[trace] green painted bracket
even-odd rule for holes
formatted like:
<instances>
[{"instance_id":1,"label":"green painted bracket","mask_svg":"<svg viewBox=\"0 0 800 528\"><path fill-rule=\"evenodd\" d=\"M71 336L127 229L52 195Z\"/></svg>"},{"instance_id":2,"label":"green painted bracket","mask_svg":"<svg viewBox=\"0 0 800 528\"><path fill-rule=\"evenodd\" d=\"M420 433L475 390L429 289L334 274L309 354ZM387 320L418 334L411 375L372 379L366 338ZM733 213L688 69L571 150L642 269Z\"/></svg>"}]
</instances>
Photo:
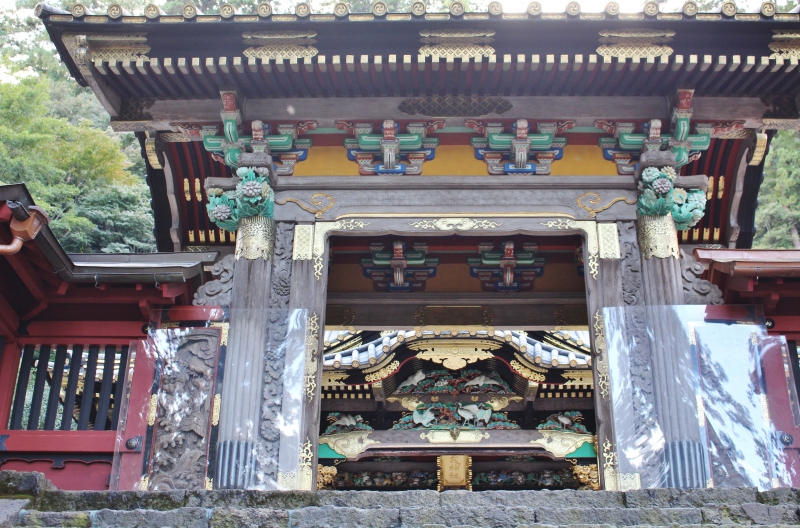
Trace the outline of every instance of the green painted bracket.
<instances>
[{"instance_id":1,"label":"green painted bracket","mask_svg":"<svg viewBox=\"0 0 800 528\"><path fill-rule=\"evenodd\" d=\"M512 140L516 139L516 135L505 133L489 133L488 138L489 148L493 150L499 150L506 151L511 149ZM552 144L555 138L555 133L541 133L537 134L528 134L527 138L530 143L530 149L535 151L538 150L548 150L552 148ZM566 144L566 138L563 143Z\"/></svg>"},{"instance_id":2,"label":"green painted bracket","mask_svg":"<svg viewBox=\"0 0 800 528\"><path fill-rule=\"evenodd\" d=\"M399 140L401 151L411 151L420 150L422 147L423 136L420 132L416 134L396 134L394 139ZM358 148L367 151L381 151L381 141L385 138L381 134L362 134L357 137Z\"/></svg>"}]
</instances>

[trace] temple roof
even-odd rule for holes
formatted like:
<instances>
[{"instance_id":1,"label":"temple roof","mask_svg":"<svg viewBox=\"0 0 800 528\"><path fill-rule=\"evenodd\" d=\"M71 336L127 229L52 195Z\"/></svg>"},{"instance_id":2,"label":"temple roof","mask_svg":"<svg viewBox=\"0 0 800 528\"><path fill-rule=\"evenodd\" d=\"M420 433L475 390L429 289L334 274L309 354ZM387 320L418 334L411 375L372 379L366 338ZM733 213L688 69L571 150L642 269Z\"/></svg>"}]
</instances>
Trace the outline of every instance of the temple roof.
<instances>
[{"instance_id":1,"label":"temple roof","mask_svg":"<svg viewBox=\"0 0 800 528\"><path fill-rule=\"evenodd\" d=\"M189 4L180 15L168 15L150 5L143 16L130 16L114 5L106 14L93 14L79 3L69 13L40 3L36 11L76 81L91 87L111 116L114 130L138 132L148 159L148 182L152 190L159 251L234 244L231 236L214 228L207 218L205 188L210 178L229 177L232 172L202 145L203 138L220 132L220 91L234 90L245 134L257 119L274 128L291 122L303 148L340 147L356 122L379 126L390 119L402 128L419 121L442 124L427 135L441 145L468 145L476 133L468 120L483 120L510 128L517 118L563 125L569 145L598 145L598 138L613 138L617 124L638 128L659 118L667 129L677 88L694 88L692 124L712 125L711 146L687 166L686 173L712 176L708 210L700 225L684 234L681 242L750 245L754 229L753 218L767 136L755 140L755 131L797 127L800 117L795 96L800 88L800 13L776 13L773 4L765 3L759 13L739 13L732 2L725 2L721 12L700 14L690 1L680 13L659 13L657 2L647 2L640 13L620 13L617 3L610 2L603 13L583 13L575 1L562 13L543 13L535 1L525 13L505 13L496 1L486 13L463 13L455 1L448 13L428 13L419 1L411 13L387 13L379 0L369 13L351 13L340 3L334 13L311 13L308 4L298 4L295 14L275 14L268 3L259 4L256 14L237 14L226 4L219 13L201 14ZM275 192L295 184L296 178L280 177ZM346 175L359 175L353 162ZM303 176L343 175L307 172ZM477 175L467 169L452 175Z\"/></svg>"},{"instance_id":2,"label":"temple roof","mask_svg":"<svg viewBox=\"0 0 800 528\"><path fill-rule=\"evenodd\" d=\"M187 16L164 15L151 10L147 16L90 15L79 3L70 14L42 4L37 9L61 55L76 80L85 85L87 74L98 75L122 98L186 99L218 98L220 88L235 86L243 98L278 98L467 95L536 96L672 95L677 86L695 85L697 96L756 96L797 92L797 54L792 37L800 27L799 13L754 14L750 13L702 13L691 16L681 13L585 14L574 1L565 13L491 13L355 14L338 17L332 14L288 15L192 15L193 6L184 10ZM86 36L76 44L77 35Z\"/></svg>"}]
</instances>

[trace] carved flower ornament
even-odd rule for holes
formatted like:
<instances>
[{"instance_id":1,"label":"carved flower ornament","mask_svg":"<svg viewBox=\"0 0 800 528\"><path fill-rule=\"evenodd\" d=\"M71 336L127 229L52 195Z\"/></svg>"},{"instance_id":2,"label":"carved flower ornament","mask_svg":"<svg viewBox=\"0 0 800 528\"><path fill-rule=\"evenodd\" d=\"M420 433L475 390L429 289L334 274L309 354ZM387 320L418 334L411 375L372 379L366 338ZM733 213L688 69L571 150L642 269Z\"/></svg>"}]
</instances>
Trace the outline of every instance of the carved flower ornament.
<instances>
[{"instance_id":1,"label":"carved flower ornament","mask_svg":"<svg viewBox=\"0 0 800 528\"><path fill-rule=\"evenodd\" d=\"M698 189L691 189L687 190L674 187L674 181L677 176L673 167L664 167L660 169L655 167L648 167L642 171L642 178L639 184L640 195L637 204L637 211L640 216L663 216L671 213L677 230L686 230L696 225L703 216L706 203L705 193Z\"/></svg>"},{"instance_id":2,"label":"carved flower ornament","mask_svg":"<svg viewBox=\"0 0 800 528\"><path fill-rule=\"evenodd\" d=\"M266 177L249 168L238 168L237 174L241 179L235 190L223 192L219 189L209 189L207 209L210 220L220 228L230 231L236 231L241 218L254 216L273 217L274 201L274 193L267 181Z\"/></svg>"}]
</instances>

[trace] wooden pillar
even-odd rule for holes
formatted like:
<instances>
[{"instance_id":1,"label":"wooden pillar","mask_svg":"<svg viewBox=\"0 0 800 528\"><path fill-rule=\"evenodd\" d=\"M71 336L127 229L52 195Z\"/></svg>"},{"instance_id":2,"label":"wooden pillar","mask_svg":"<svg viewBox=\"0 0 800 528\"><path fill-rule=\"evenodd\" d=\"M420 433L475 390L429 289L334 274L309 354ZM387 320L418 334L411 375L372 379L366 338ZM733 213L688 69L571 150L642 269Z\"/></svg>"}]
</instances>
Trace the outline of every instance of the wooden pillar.
<instances>
[{"instance_id":1,"label":"wooden pillar","mask_svg":"<svg viewBox=\"0 0 800 528\"><path fill-rule=\"evenodd\" d=\"M259 216L243 218L238 229L231 304L229 340L224 368L224 380L221 396L221 410L218 436L215 487L219 489L245 489L263 486L261 468L264 464L265 454L259 433L265 356L267 346L268 324L267 310L269 306L271 286L272 254L275 235L275 221Z\"/></svg>"},{"instance_id":2,"label":"wooden pillar","mask_svg":"<svg viewBox=\"0 0 800 528\"><path fill-rule=\"evenodd\" d=\"M313 225L309 224L298 224L295 229L293 264L289 302L289 310L302 309L306 310L306 366L302 400L303 404L298 477L293 487L297 489L316 490L317 456L316 451L320 427L323 335L324 330L328 267L327 263L328 253L325 223Z\"/></svg>"},{"instance_id":3,"label":"wooden pillar","mask_svg":"<svg viewBox=\"0 0 800 528\"><path fill-rule=\"evenodd\" d=\"M675 312L666 307L685 304L677 234L671 213L661 216L640 216L637 222L641 257L646 329L650 346L649 357L638 357L645 351L636 346L632 351L632 371L642 369L645 364L650 371L647 376L640 372L641 382L650 381L652 389L652 411L635 417L639 428L654 415L664 439L664 448L650 459L650 469L658 472L649 482L657 481L659 487L690 488L705 487L708 476L705 461L705 447L698 422L694 373L696 366L692 365L686 352L689 346L687 335L679 330L682 324ZM669 152L645 152L640 161L640 171L649 166L663 167L671 156Z\"/></svg>"}]
</instances>

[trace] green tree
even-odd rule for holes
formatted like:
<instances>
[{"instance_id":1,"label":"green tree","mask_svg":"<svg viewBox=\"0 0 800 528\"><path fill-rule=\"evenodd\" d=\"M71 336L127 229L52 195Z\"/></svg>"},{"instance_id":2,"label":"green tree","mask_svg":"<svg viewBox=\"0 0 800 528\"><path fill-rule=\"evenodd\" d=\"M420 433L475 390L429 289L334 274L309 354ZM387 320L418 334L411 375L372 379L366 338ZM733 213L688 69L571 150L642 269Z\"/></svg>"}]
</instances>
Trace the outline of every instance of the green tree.
<instances>
[{"instance_id":1,"label":"green tree","mask_svg":"<svg viewBox=\"0 0 800 528\"><path fill-rule=\"evenodd\" d=\"M796 131L779 131L772 140L769 153L764 166L764 179L760 189L755 219L757 229L753 244L754 248L800 248L800 137Z\"/></svg>"},{"instance_id":2,"label":"green tree","mask_svg":"<svg viewBox=\"0 0 800 528\"><path fill-rule=\"evenodd\" d=\"M153 251L152 215L149 211L149 194L146 185L127 170L130 165L121 149L121 141L94 127L89 119L81 119L76 125L63 117L54 117L49 107L51 81L41 78L23 80L16 84L0 83L0 183L25 183L37 202L51 216L51 227L67 251L77 252L114 251ZM112 193L118 196L111 201Z\"/></svg>"},{"instance_id":3,"label":"green tree","mask_svg":"<svg viewBox=\"0 0 800 528\"><path fill-rule=\"evenodd\" d=\"M46 208L52 219L51 226L67 251L104 251L108 252L155 251L149 189L144 183L146 172L138 141L133 133L115 133L109 126L110 117L90 89L81 87L70 77L67 69L61 62L40 20L32 15L36 0L17 0L16 9L0 10L0 115L0 183L25 182L38 204ZM125 9L141 11L148 2L141 0L123 0ZM104 11L108 5L92 0L90 8Z\"/></svg>"}]
</instances>

